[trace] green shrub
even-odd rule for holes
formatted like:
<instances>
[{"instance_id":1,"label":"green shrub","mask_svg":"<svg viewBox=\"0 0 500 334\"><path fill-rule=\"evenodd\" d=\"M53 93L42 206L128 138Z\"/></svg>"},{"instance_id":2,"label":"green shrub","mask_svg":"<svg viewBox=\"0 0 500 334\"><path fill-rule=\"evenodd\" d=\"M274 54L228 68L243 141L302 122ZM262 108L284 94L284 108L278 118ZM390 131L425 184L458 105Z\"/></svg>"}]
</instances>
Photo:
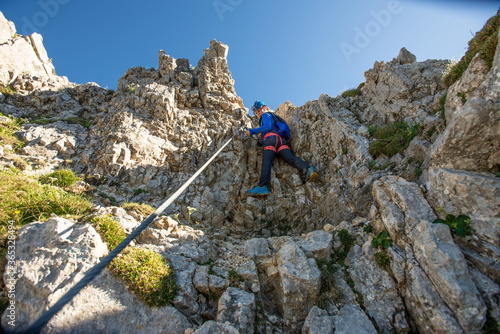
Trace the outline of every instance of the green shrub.
<instances>
[{"instance_id":1,"label":"green shrub","mask_svg":"<svg viewBox=\"0 0 500 334\"><path fill-rule=\"evenodd\" d=\"M343 229L338 232L338 234L339 238L344 247L342 248L344 249L337 249L332 253L333 259L333 261L341 265L343 265L344 261L345 260L350 249L354 242L354 240L347 230Z\"/></svg>"},{"instance_id":2,"label":"green shrub","mask_svg":"<svg viewBox=\"0 0 500 334\"><path fill-rule=\"evenodd\" d=\"M370 125L368 129L370 136L374 136L374 135L378 129L379 128L375 125Z\"/></svg>"},{"instance_id":3,"label":"green shrub","mask_svg":"<svg viewBox=\"0 0 500 334\"><path fill-rule=\"evenodd\" d=\"M92 218L91 222L108 246L109 250L112 250L126 238L126 235L121 225L109 215L105 215L103 216L99 216Z\"/></svg>"},{"instance_id":4,"label":"green shrub","mask_svg":"<svg viewBox=\"0 0 500 334\"><path fill-rule=\"evenodd\" d=\"M373 240L372 242L372 246L375 248L377 248L381 246L384 248L388 248L392 246L392 241L388 238L388 234L386 230L384 230L378 234Z\"/></svg>"},{"instance_id":5,"label":"green shrub","mask_svg":"<svg viewBox=\"0 0 500 334\"><path fill-rule=\"evenodd\" d=\"M137 196L143 193L147 193L150 191L143 189L139 189L141 188L137 189L134 192L134 196Z\"/></svg>"},{"instance_id":6,"label":"green shrub","mask_svg":"<svg viewBox=\"0 0 500 334\"><path fill-rule=\"evenodd\" d=\"M461 77L476 54L479 54L482 59L485 60L490 69L492 66L498 39L498 32L500 25L500 9L495 16L491 17L480 31L476 33L474 37L468 42L469 46L465 54L459 62L453 67L449 71L443 78L444 83L446 88L448 88Z\"/></svg>"},{"instance_id":7,"label":"green shrub","mask_svg":"<svg viewBox=\"0 0 500 334\"><path fill-rule=\"evenodd\" d=\"M491 315L491 311L489 308L486 315L486 321L484 325L482 333L485 334L500 334L500 327L497 320Z\"/></svg>"},{"instance_id":8,"label":"green shrub","mask_svg":"<svg viewBox=\"0 0 500 334\"><path fill-rule=\"evenodd\" d=\"M129 288L135 293L149 306L163 307L169 304L176 294L177 290L173 269L167 264L161 255L150 250L135 248L127 248L122 254L111 262L110 269L113 273L124 280Z\"/></svg>"},{"instance_id":9,"label":"green shrub","mask_svg":"<svg viewBox=\"0 0 500 334\"><path fill-rule=\"evenodd\" d=\"M341 93L341 96L345 98L350 97L354 97L362 94L360 89L350 89Z\"/></svg>"},{"instance_id":10,"label":"green shrub","mask_svg":"<svg viewBox=\"0 0 500 334\"><path fill-rule=\"evenodd\" d=\"M449 226L452 232L461 237L472 234L472 230L470 226L471 220L470 216L464 215L460 215L457 217L451 214L446 213L445 220L441 219L437 219L432 223L441 223L445 224Z\"/></svg>"},{"instance_id":11,"label":"green shrub","mask_svg":"<svg viewBox=\"0 0 500 334\"><path fill-rule=\"evenodd\" d=\"M371 224L369 223L363 226L365 227L363 229L365 233L371 233L373 230L373 228Z\"/></svg>"},{"instance_id":12,"label":"green shrub","mask_svg":"<svg viewBox=\"0 0 500 334\"><path fill-rule=\"evenodd\" d=\"M333 259L330 260L326 259L316 259L317 265L321 273L321 283L320 292L326 292L332 290L334 287L335 282L334 275L337 270L337 268Z\"/></svg>"},{"instance_id":13,"label":"green shrub","mask_svg":"<svg viewBox=\"0 0 500 334\"><path fill-rule=\"evenodd\" d=\"M76 181L80 181L82 178L77 177L71 169L59 169L47 175L44 175L39 178L40 183L45 184L50 184L62 187L67 187L74 184Z\"/></svg>"},{"instance_id":14,"label":"green shrub","mask_svg":"<svg viewBox=\"0 0 500 334\"><path fill-rule=\"evenodd\" d=\"M413 138L419 133L420 125L411 126L406 123L392 123L394 124L389 124L377 129L372 136L377 139L369 145L369 153L376 158L381 155L384 154L390 157L405 150Z\"/></svg>"},{"instance_id":15,"label":"green shrub","mask_svg":"<svg viewBox=\"0 0 500 334\"><path fill-rule=\"evenodd\" d=\"M354 242L354 240L347 230L343 229L338 232L338 233L340 240L343 243L346 250L350 250L351 247Z\"/></svg>"}]
</instances>

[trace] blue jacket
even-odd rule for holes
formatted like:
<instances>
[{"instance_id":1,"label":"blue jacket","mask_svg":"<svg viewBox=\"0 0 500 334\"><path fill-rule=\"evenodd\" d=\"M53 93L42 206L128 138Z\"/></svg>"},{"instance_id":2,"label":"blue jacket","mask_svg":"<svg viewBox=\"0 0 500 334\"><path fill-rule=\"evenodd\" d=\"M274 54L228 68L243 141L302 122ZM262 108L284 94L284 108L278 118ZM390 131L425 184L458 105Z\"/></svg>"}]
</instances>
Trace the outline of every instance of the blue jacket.
<instances>
[{"instance_id":1,"label":"blue jacket","mask_svg":"<svg viewBox=\"0 0 500 334\"><path fill-rule=\"evenodd\" d=\"M249 129L250 135L259 134L259 132L262 136L262 139L268 132L278 133L279 129L274 120L273 116L268 112L265 112L261 117L260 122L261 126L258 128L253 129Z\"/></svg>"}]
</instances>

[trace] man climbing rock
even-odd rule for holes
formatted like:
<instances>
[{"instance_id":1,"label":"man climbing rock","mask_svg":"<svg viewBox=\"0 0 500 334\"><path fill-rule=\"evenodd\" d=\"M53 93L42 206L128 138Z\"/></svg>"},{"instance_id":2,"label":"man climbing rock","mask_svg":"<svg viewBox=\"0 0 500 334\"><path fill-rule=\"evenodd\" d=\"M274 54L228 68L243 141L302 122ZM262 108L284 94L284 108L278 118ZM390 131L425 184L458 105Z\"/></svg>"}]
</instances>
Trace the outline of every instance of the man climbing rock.
<instances>
[{"instance_id":1,"label":"man climbing rock","mask_svg":"<svg viewBox=\"0 0 500 334\"><path fill-rule=\"evenodd\" d=\"M286 162L300 171L306 172L306 181L315 182L317 175L313 167L303 160L294 156L285 138L279 135L279 128L277 124L276 118L271 112L264 102L258 100L253 104L252 109L255 115L259 117L259 123L260 127L253 129L245 129L245 134L249 136L256 134L260 134L263 142L263 153L260 182L258 186L246 192L249 196L261 197L269 194L268 187L270 181L272 163L276 153Z\"/></svg>"}]
</instances>

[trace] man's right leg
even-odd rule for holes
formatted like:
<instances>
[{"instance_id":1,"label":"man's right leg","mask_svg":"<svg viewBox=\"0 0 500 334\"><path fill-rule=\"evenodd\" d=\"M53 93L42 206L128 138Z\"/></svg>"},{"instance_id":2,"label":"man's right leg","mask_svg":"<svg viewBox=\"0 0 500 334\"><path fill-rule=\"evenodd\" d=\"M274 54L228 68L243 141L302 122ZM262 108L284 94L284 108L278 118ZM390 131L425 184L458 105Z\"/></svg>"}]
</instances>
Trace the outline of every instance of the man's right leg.
<instances>
[{"instance_id":1,"label":"man's right leg","mask_svg":"<svg viewBox=\"0 0 500 334\"><path fill-rule=\"evenodd\" d=\"M261 174L260 181L258 185L260 187L267 186L270 184L271 174L271 169L273 160L276 154L276 150L274 146L264 146L264 149L262 159Z\"/></svg>"}]
</instances>

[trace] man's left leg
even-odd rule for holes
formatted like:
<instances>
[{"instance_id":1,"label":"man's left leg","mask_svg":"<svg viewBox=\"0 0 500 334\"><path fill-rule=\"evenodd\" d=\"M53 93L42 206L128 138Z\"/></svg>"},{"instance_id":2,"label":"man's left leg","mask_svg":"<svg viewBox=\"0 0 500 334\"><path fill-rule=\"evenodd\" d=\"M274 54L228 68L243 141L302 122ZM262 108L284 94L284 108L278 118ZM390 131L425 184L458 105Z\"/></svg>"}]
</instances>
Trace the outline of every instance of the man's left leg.
<instances>
[{"instance_id":1,"label":"man's left leg","mask_svg":"<svg viewBox=\"0 0 500 334\"><path fill-rule=\"evenodd\" d=\"M278 155L286 162L300 171L307 173L306 178L307 182L313 182L317 179L317 174L313 168L308 163L301 159L293 155L288 145L283 145L278 148Z\"/></svg>"}]
</instances>

